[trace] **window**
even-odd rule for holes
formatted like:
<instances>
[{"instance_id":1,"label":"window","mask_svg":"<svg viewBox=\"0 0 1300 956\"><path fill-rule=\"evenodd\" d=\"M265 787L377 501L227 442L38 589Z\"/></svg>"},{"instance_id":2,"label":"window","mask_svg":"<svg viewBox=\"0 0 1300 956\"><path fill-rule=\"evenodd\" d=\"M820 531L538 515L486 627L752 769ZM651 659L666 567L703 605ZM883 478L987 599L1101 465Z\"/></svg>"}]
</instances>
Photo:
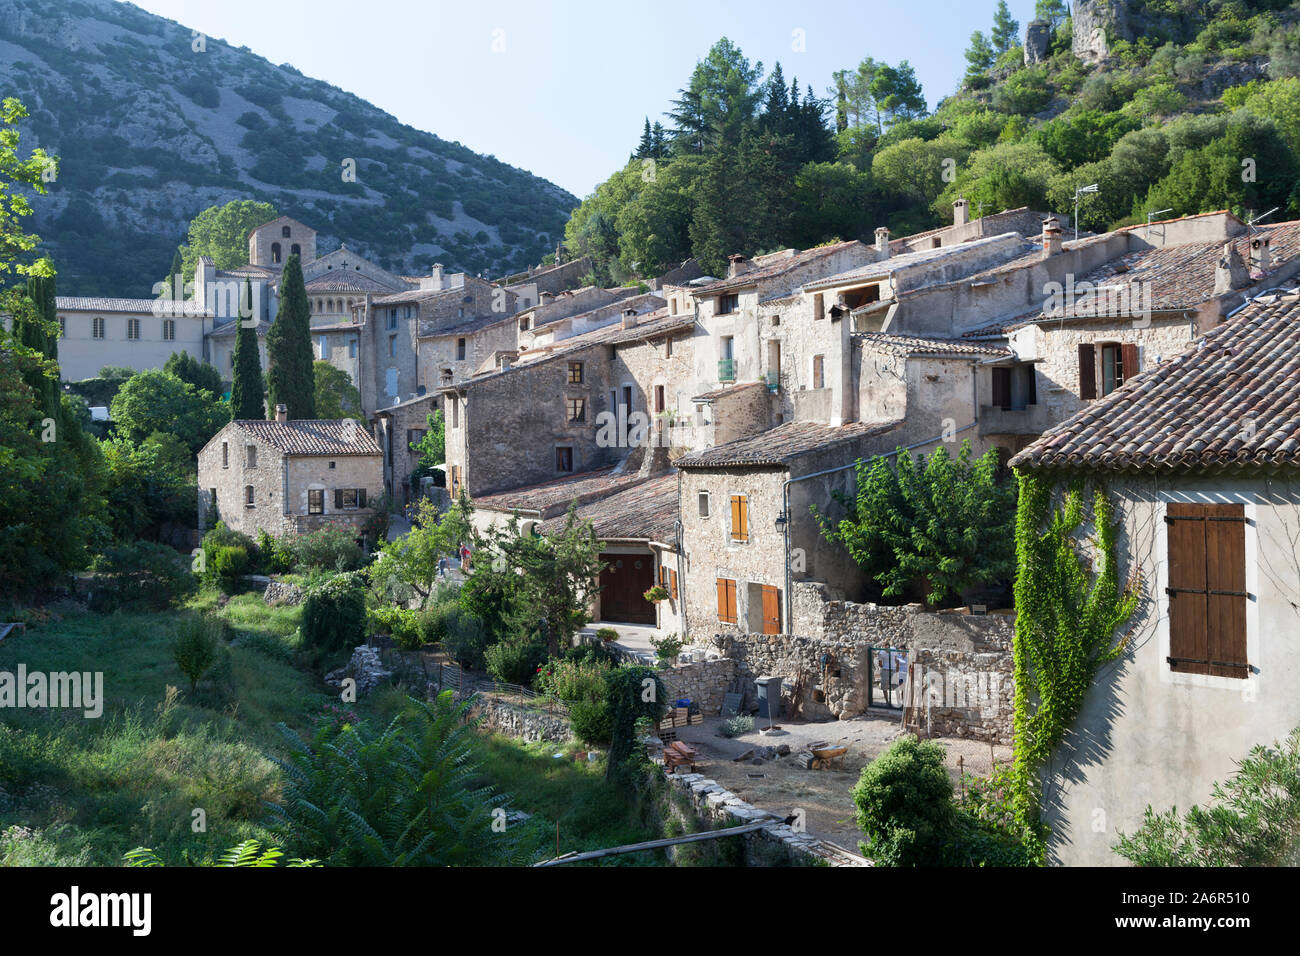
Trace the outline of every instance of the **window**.
<instances>
[{"instance_id":1,"label":"window","mask_svg":"<svg viewBox=\"0 0 1300 956\"><path fill-rule=\"evenodd\" d=\"M223 441L222 444L222 468L229 468L229 453L228 443Z\"/></svg>"},{"instance_id":2,"label":"window","mask_svg":"<svg viewBox=\"0 0 1300 956\"><path fill-rule=\"evenodd\" d=\"M824 380L824 355L814 355L812 365L812 389L821 389L825 387Z\"/></svg>"},{"instance_id":3,"label":"window","mask_svg":"<svg viewBox=\"0 0 1300 956\"><path fill-rule=\"evenodd\" d=\"M992 405L998 408L1011 409L1011 371L1009 367L999 366L992 368Z\"/></svg>"},{"instance_id":4,"label":"window","mask_svg":"<svg viewBox=\"0 0 1300 956\"><path fill-rule=\"evenodd\" d=\"M710 497L708 491L701 491L698 495L698 512L700 517L706 518L710 516Z\"/></svg>"},{"instance_id":5,"label":"window","mask_svg":"<svg viewBox=\"0 0 1300 956\"><path fill-rule=\"evenodd\" d=\"M716 314L721 315L734 313L738 307L738 294L726 294L718 297Z\"/></svg>"},{"instance_id":6,"label":"window","mask_svg":"<svg viewBox=\"0 0 1300 956\"><path fill-rule=\"evenodd\" d=\"M625 414L629 414L633 408L633 387L629 385L622 386L622 404L626 411Z\"/></svg>"},{"instance_id":7,"label":"window","mask_svg":"<svg viewBox=\"0 0 1300 956\"><path fill-rule=\"evenodd\" d=\"M397 328L398 322L398 312L397 308L391 308L389 312L387 328L391 330Z\"/></svg>"},{"instance_id":8,"label":"window","mask_svg":"<svg viewBox=\"0 0 1300 956\"><path fill-rule=\"evenodd\" d=\"M334 461L329 461L328 466L329 470L334 470L336 467L336 462Z\"/></svg>"},{"instance_id":9,"label":"window","mask_svg":"<svg viewBox=\"0 0 1300 956\"><path fill-rule=\"evenodd\" d=\"M127 323L127 336L128 340L139 340L141 336L141 327L139 318L128 318Z\"/></svg>"},{"instance_id":10,"label":"window","mask_svg":"<svg viewBox=\"0 0 1300 956\"><path fill-rule=\"evenodd\" d=\"M676 570L669 570L669 590L670 598L677 601L678 595L678 574Z\"/></svg>"},{"instance_id":11,"label":"window","mask_svg":"<svg viewBox=\"0 0 1300 956\"><path fill-rule=\"evenodd\" d=\"M324 489L308 489L308 514L313 515L324 514Z\"/></svg>"},{"instance_id":12,"label":"window","mask_svg":"<svg viewBox=\"0 0 1300 956\"><path fill-rule=\"evenodd\" d=\"M282 237L287 238L291 237L291 228L287 225L282 227Z\"/></svg>"},{"instance_id":13,"label":"window","mask_svg":"<svg viewBox=\"0 0 1300 956\"><path fill-rule=\"evenodd\" d=\"M762 633L768 635L778 635L781 631L780 592L775 586L760 585L762 620Z\"/></svg>"},{"instance_id":14,"label":"window","mask_svg":"<svg viewBox=\"0 0 1300 956\"><path fill-rule=\"evenodd\" d=\"M563 446L556 448L556 471L570 473L574 471L573 460L573 451L572 447Z\"/></svg>"},{"instance_id":15,"label":"window","mask_svg":"<svg viewBox=\"0 0 1300 956\"><path fill-rule=\"evenodd\" d=\"M1239 504L1192 504L1168 503L1166 509L1169 580L1168 585L1170 650L1167 661L1172 672L1241 678L1249 676L1246 635L1245 528L1244 506Z\"/></svg>"},{"instance_id":16,"label":"window","mask_svg":"<svg viewBox=\"0 0 1300 956\"><path fill-rule=\"evenodd\" d=\"M584 372L585 366L583 362L577 361L572 361L568 363L568 384L582 384L584 381Z\"/></svg>"},{"instance_id":17,"label":"window","mask_svg":"<svg viewBox=\"0 0 1300 956\"><path fill-rule=\"evenodd\" d=\"M460 407L459 400L454 397L450 397L448 401L452 414L451 416L452 420L451 424L453 428L459 428L460 422Z\"/></svg>"},{"instance_id":18,"label":"window","mask_svg":"<svg viewBox=\"0 0 1300 956\"><path fill-rule=\"evenodd\" d=\"M720 623L737 624L736 581L731 579L717 578L718 617Z\"/></svg>"},{"instance_id":19,"label":"window","mask_svg":"<svg viewBox=\"0 0 1300 956\"><path fill-rule=\"evenodd\" d=\"M459 362L466 358L467 346L467 339L462 337L457 339L456 347L457 353L456 357Z\"/></svg>"},{"instance_id":20,"label":"window","mask_svg":"<svg viewBox=\"0 0 1300 956\"><path fill-rule=\"evenodd\" d=\"M252 469L257 467L257 445L246 445L246 467Z\"/></svg>"},{"instance_id":21,"label":"window","mask_svg":"<svg viewBox=\"0 0 1300 956\"><path fill-rule=\"evenodd\" d=\"M519 331L522 332L528 331L530 326L529 318L526 316L519 320Z\"/></svg>"},{"instance_id":22,"label":"window","mask_svg":"<svg viewBox=\"0 0 1300 956\"><path fill-rule=\"evenodd\" d=\"M396 347L397 335L390 335L388 338L388 349L390 357L395 357L396 353Z\"/></svg>"},{"instance_id":23,"label":"window","mask_svg":"<svg viewBox=\"0 0 1300 956\"><path fill-rule=\"evenodd\" d=\"M209 503L212 510L217 508L217 488L208 488L209 496Z\"/></svg>"},{"instance_id":24,"label":"window","mask_svg":"<svg viewBox=\"0 0 1300 956\"><path fill-rule=\"evenodd\" d=\"M319 356L320 360L328 360L329 356L329 349L327 337L321 335L318 340Z\"/></svg>"},{"instance_id":25,"label":"window","mask_svg":"<svg viewBox=\"0 0 1300 956\"><path fill-rule=\"evenodd\" d=\"M731 540L745 543L748 539L748 516L747 497L743 495L732 495L731 500L732 524L731 529Z\"/></svg>"},{"instance_id":26,"label":"window","mask_svg":"<svg viewBox=\"0 0 1300 956\"><path fill-rule=\"evenodd\" d=\"M673 358L673 336L670 335L665 337L665 358Z\"/></svg>"},{"instance_id":27,"label":"window","mask_svg":"<svg viewBox=\"0 0 1300 956\"><path fill-rule=\"evenodd\" d=\"M654 409L656 413L662 413L665 409L665 388L662 384L654 387Z\"/></svg>"},{"instance_id":28,"label":"window","mask_svg":"<svg viewBox=\"0 0 1300 956\"><path fill-rule=\"evenodd\" d=\"M281 263L281 245L277 242L272 244L271 248L272 262L275 263Z\"/></svg>"},{"instance_id":29,"label":"window","mask_svg":"<svg viewBox=\"0 0 1300 956\"><path fill-rule=\"evenodd\" d=\"M573 424L586 423L586 399L582 398L569 398L566 400L567 410L567 419L569 423Z\"/></svg>"},{"instance_id":30,"label":"window","mask_svg":"<svg viewBox=\"0 0 1300 956\"><path fill-rule=\"evenodd\" d=\"M103 317L94 317L92 320L92 337L95 339L105 339L105 323Z\"/></svg>"},{"instance_id":31,"label":"window","mask_svg":"<svg viewBox=\"0 0 1300 956\"><path fill-rule=\"evenodd\" d=\"M730 336L723 336L720 341L720 358L725 361L734 360L734 337Z\"/></svg>"},{"instance_id":32,"label":"window","mask_svg":"<svg viewBox=\"0 0 1300 956\"><path fill-rule=\"evenodd\" d=\"M290 246L291 255L301 255L301 249L299 244L295 243Z\"/></svg>"},{"instance_id":33,"label":"window","mask_svg":"<svg viewBox=\"0 0 1300 956\"><path fill-rule=\"evenodd\" d=\"M1098 397L1098 385L1100 381L1101 395L1109 394L1140 371L1140 360L1137 346L1133 344L1107 343L1100 346L1100 357L1097 346L1091 343L1081 343L1078 347L1080 388L1079 393L1082 400L1090 400Z\"/></svg>"},{"instance_id":34,"label":"window","mask_svg":"<svg viewBox=\"0 0 1300 956\"><path fill-rule=\"evenodd\" d=\"M246 507L255 507L255 491L254 486L248 484L245 488L245 499Z\"/></svg>"},{"instance_id":35,"label":"window","mask_svg":"<svg viewBox=\"0 0 1300 956\"><path fill-rule=\"evenodd\" d=\"M386 370L386 394L391 397L396 397L398 393L398 373L396 367L391 367Z\"/></svg>"},{"instance_id":36,"label":"window","mask_svg":"<svg viewBox=\"0 0 1300 956\"><path fill-rule=\"evenodd\" d=\"M59 315L58 320L60 330L59 334L60 338L66 337L66 318Z\"/></svg>"},{"instance_id":37,"label":"window","mask_svg":"<svg viewBox=\"0 0 1300 956\"><path fill-rule=\"evenodd\" d=\"M366 507L366 493L364 489L335 489L335 510L355 510Z\"/></svg>"},{"instance_id":38,"label":"window","mask_svg":"<svg viewBox=\"0 0 1300 956\"><path fill-rule=\"evenodd\" d=\"M356 338L349 340L348 346L349 350L349 357L354 359L357 355L357 348L358 344Z\"/></svg>"}]
</instances>

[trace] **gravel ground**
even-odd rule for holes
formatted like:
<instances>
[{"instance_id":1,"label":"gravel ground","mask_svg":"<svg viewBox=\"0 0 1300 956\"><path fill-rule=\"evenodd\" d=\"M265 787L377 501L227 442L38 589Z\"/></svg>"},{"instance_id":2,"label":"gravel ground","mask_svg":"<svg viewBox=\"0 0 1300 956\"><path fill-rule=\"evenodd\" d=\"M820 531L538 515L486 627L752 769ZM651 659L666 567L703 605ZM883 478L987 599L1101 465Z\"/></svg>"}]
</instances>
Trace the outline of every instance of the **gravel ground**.
<instances>
[{"instance_id":1,"label":"gravel ground","mask_svg":"<svg viewBox=\"0 0 1300 956\"><path fill-rule=\"evenodd\" d=\"M780 722L782 733L769 736L757 732L767 721L756 717L756 731L730 740L717 734L721 719L706 717L703 724L677 729L678 738L695 746L701 758L697 770L755 806L785 815L802 808L809 833L856 851L861 834L856 825L851 792L863 768L901 735L898 716L867 714L844 720L824 722ZM994 759L1000 766L1011 761L1011 748L964 739L939 737L934 739L947 748L947 763L955 784L958 779L958 757L965 772L983 776L990 772ZM807 770L796 764L793 756L817 741L848 748L841 769ZM749 761L737 762L733 759L751 748L788 744L792 754L756 765Z\"/></svg>"}]
</instances>

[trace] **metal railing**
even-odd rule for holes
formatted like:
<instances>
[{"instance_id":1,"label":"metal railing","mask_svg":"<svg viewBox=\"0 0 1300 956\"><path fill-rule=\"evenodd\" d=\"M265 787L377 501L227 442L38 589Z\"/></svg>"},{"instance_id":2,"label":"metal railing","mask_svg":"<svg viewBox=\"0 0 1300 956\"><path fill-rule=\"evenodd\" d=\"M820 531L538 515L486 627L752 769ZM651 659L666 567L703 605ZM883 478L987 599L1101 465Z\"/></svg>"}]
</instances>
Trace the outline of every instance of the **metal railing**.
<instances>
[{"instance_id":1,"label":"metal railing","mask_svg":"<svg viewBox=\"0 0 1300 956\"><path fill-rule=\"evenodd\" d=\"M735 367L737 361L733 358L731 359L720 359L718 362L718 380L721 382L728 382L735 381L736 375Z\"/></svg>"}]
</instances>

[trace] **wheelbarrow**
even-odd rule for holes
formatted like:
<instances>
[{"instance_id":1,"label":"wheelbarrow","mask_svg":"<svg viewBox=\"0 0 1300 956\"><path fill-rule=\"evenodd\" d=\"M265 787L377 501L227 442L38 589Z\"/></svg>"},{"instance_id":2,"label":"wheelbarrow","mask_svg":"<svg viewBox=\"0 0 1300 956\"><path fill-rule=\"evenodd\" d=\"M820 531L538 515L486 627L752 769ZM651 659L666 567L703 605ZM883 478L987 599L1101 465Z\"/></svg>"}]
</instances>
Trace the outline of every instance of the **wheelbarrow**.
<instances>
[{"instance_id":1,"label":"wheelbarrow","mask_svg":"<svg viewBox=\"0 0 1300 956\"><path fill-rule=\"evenodd\" d=\"M847 745L834 747L824 746L810 748L815 760L812 769L842 769L844 757L848 749Z\"/></svg>"}]
</instances>

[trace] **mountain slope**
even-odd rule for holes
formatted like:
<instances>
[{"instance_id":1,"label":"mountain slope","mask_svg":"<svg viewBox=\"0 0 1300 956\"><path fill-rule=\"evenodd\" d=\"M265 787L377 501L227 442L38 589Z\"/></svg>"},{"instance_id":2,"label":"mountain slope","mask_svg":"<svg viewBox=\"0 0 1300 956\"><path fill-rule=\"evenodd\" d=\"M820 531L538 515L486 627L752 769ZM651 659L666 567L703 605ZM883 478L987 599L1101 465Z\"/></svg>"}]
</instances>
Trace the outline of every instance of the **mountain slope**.
<instances>
[{"instance_id":1,"label":"mountain slope","mask_svg":"<svg viewBox=\"0 0 1300 956\"><path fill-rule=\"evenodd\" d=\"M198 52L189 29L131 6L106 0L60 0L53 16L49 0L0 0L0 95L19 97L32 115L22 126L24 152L39 145L61 157L60 176L38 203L34 226L60 268L60 293L144 296L166 270L191 218L207 206L237 198L261 199L318 229L322 254L343 242L394 272L417 275L439 260L451 269L498 274L535 262L552 249L577 198L543 179L404 124L358 97L210 37ZM355 181L345 181L344 161L355 160Z\"/></svg>"}]
</instances>

